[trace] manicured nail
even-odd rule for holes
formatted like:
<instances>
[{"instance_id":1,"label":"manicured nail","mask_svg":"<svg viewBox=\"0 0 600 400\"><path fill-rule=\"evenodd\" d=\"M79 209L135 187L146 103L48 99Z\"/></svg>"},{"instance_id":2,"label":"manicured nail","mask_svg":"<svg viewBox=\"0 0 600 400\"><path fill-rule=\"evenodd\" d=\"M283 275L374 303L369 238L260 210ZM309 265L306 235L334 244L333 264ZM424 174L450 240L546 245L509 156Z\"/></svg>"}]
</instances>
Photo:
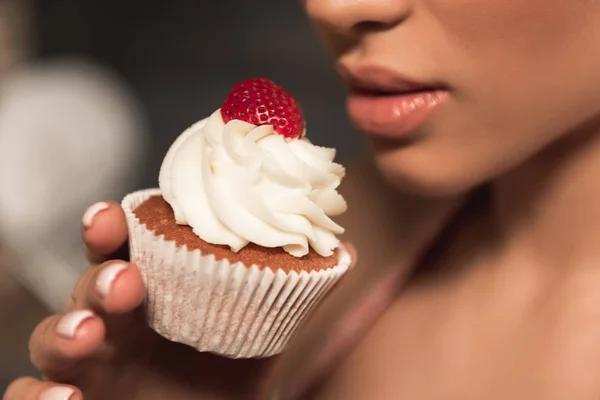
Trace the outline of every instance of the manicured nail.
<instances>
[{"instance_id":1,"label":"manicured nail","mask_svg":"<svg viewBox=\"0 0 600 400\"><path fill-rule=\"evenodd\" d=\"M76 390L68 387L60 386L55 386L43 391L40 397L40 400L67 400L71 399Z\"/></svg>"},{"instance_id":2,"label":"manicured nail","mask_svg":"<svg viewBox=\"0 0 600 400\"><path fill-rule=\"evenodd\" d=\"M96 284L96 288L99 294L104 297L108 296L110 292L112 284L119 274L124 271L128 268L128 264L121 262L115 262L101 270L97 277Z\"/></svg>"},{"instance_id":3,"label":"manicured nail","mask_svg":"<svg viewBox=\"0 0 600 400\"><path fill-rule=\"evenodd\" d=\"M71 312L63 316L56 326L56 332L62 336L70 339L75 337L76 332L83 322L94 316L93 312L89 310L79 310L77 311Z\"/></svg>"},{"instance_id":4,"label":"manicured nail","mask_svg":"<svg viewBox=\"0 0 600 400\"><path fill-rule=\"evenodd\" d=\"M83 216L82 221L84 229L88 229L92 226L95 216L100 212L109 208L109 204L105 202L98 202L89 207L85 212Z\"/></svg>"}]
</instances>

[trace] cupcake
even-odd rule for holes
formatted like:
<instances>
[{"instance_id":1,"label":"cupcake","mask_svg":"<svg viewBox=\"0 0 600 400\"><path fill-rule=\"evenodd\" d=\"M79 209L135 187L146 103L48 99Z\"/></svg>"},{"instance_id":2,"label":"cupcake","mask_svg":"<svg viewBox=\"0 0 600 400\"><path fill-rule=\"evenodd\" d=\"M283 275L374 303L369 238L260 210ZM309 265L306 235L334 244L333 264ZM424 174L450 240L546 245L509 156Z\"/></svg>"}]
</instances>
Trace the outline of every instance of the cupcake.
<instances>
[{"instance_id":1,"label":"cupcake","mask_svg":"<svg viewBox=\"0 0 600 400\"><path fill-rule=\"evenodd\" d=\"M305 136L305 123L299 106L290 94L272 81L262 78L247 80L235 85L222 106L209 117L194 124L180 135L170 148L161 166L158 189L143 190L127 195L122 203L129 224L131 260L140 268L146 287L146 311L150 327L165 338L191 346L199 351L210 352L233 358L268 357L281 352L302 320L348 269L351 257L337 237L344 230L330 218L346 211L346 203L337 190L345 171L342 166L333 162L336 150L313 145Z\"/></svg>"}]
</instances>

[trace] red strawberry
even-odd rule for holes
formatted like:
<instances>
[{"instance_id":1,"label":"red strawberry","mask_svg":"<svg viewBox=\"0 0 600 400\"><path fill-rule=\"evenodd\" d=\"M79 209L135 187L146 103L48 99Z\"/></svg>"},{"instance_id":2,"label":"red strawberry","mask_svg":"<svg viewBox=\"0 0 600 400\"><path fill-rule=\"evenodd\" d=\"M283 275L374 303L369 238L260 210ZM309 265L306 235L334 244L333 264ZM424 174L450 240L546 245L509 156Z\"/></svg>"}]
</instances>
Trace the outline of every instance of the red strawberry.
<instances>
[{"instance_id":1,"label":"red strawberry","mask_svg":"<svg viewBox=\"0 0 600 400\"><path fill-rule=\"evenodd\" d=\"M230 92L221 108L221 113L225 124L235 118L256 125L272 125L277 133L289 138L298 138L304 134L305 124L301 110L295 99L284 89L269 79L263 78L256 78L237 83Z\"/></svg>"}]
</instances>

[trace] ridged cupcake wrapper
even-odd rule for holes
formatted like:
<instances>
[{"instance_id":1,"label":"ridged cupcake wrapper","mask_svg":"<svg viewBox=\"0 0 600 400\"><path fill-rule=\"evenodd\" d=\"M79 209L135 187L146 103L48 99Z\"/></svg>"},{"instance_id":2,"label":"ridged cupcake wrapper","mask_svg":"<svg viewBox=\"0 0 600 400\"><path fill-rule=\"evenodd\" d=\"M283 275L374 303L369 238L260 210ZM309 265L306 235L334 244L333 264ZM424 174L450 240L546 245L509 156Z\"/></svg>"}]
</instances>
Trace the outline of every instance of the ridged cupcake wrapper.
<instances>
[{"instance_id":1,"label":"ridged cupcake wrapper","mask_svg":"<svg viewBox=\"0 0 600 400\"><path fill-rule=\"evenodd\" d=\"M210 352L233 358L251 358L266 357L280 353L284 348L305 316L347 270L351 261L349 253L341 246L338 266L329 269L307 272L286 272L221 260L217 261L213 255L202 255L199 250L190 251L184 246L176 246L174 242L156 235L139 222L132 210L150 197L161 194L159 189L147 189L127 195L122 203L129 225L131 261L140 268L146 289L146 309L149 326L167 339L189 345L200 351Z\"/></svg>"}]
</instances>

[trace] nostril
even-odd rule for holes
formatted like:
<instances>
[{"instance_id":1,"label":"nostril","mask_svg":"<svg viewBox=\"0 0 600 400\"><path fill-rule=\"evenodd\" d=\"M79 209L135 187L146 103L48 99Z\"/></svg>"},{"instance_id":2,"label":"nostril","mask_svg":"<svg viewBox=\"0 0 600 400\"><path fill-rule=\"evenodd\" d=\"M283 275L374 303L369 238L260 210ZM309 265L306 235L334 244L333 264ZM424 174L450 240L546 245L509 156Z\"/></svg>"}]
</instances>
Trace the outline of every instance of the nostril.
<instances>
[{"instance_id":1,"label":"nostril","mask_svg":"<svg viewBox=\"0 0 600 400\"><path fill-rule=\"evenodd\" d=\"M354 25L352 28L353 33L358 34L363 34L375 32L384 31L389 29L393 27L396 23L391 23L376 21L363 21Z\"/></svg>"}]
</instances>

